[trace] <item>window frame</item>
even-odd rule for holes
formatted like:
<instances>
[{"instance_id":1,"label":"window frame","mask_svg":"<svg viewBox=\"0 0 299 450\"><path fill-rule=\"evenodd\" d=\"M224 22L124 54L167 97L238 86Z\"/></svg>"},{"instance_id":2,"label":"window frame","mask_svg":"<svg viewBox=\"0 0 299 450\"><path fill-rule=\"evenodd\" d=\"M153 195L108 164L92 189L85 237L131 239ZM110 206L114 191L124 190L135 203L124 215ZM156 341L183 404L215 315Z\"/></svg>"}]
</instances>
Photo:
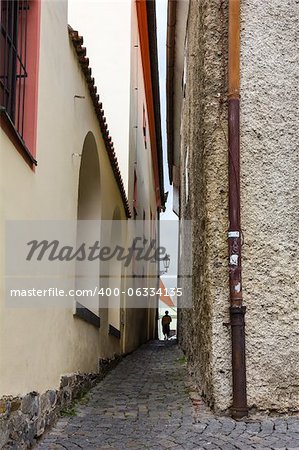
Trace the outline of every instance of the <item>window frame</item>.
<instances>
[{"instance_id":1,"label":"window frame","mask_svg":"<svg viewBox=\"0 0 299 450\"><path fill-rule=\"evenodd\" d=\"M2 81L0 101L0 126L18 151L33 170L37 164L36 157L37 122L38 76L40 39L41 0L0 0L0 20L1 26L0 30L1 46L0 75L4 81ZM9 82L10 100L6 100L5 81ZM2 12L6 5L7 16ZM7 61L7 54L11 60Z\"/></svg>"}]
</instances>

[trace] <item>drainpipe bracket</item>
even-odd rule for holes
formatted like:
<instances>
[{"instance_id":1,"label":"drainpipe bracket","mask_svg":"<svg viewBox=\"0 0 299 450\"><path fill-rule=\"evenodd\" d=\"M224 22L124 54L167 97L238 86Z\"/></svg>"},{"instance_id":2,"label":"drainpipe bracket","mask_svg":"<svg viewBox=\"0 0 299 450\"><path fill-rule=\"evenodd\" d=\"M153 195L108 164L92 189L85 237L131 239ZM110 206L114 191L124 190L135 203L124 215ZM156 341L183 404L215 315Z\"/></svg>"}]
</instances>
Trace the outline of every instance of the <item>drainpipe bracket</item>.
<instances>
[{"instance_id":1,"label":"drainpipe bracket","mask_svg":"<svg viewBox=\"0 0 299 450\"><path fill-rule=\"evenodd\" d=\"M240 420L244 418L244 417L248 417L249 410L248 406L247 408L233 408L232 406L231 410L231 414L232 418L236 420Z\"/></svg>"},{"instance_id":2,"label":"drainpipe bracket","mask_svg":"<svg viewBox=\"0 0 299 450\"><path fill-rule=\"evenodd\" d=\"M246 306L242 305L238 306L236 305L232 305L231 304L230 309L231 314L236 315L240 315L244 316L246 312Z\"/></svg>"}]
</instances>

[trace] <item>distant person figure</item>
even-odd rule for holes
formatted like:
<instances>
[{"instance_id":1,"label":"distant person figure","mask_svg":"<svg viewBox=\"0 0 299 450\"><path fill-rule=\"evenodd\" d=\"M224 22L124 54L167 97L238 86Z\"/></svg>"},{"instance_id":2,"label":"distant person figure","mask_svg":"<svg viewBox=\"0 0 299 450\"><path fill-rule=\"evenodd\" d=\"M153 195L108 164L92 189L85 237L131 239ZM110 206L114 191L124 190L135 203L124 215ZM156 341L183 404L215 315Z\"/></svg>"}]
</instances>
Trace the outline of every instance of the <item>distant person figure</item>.
<instances>
[{"instance_id":1,"label":"distant person figure","mask_svg":"<svg viewBox=\"0 0 299 450\"><path fill-rule=\"evenodd\" d=\"M162 318L162 327L163 331L164 339L168 340L168 339L170 335L170 324L172 321L171 317L169 316L169 312L167 311L165 311L165 315Z\"/></svg>"}]
</instances>

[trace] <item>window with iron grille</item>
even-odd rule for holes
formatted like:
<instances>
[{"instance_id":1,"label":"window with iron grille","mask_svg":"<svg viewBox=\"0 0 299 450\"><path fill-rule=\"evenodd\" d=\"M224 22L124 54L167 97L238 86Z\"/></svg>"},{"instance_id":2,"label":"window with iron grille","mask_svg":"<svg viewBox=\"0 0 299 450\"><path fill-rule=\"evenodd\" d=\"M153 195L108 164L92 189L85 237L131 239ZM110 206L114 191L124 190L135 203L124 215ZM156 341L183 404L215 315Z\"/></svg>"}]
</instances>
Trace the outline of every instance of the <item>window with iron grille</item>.
<instances>
[{"instance_id":1,"label":"window with iron grille","mask_svg":"<svg viewBox=\"0 0 299 450\"><path fill-rule=\"evenodd\" d=\"M23 138L24 132L24 117L26 89L26 80L28 76L26 65L27 41L27 19L29 7L29 0L1 0L0 4L1 22L0 48L1 52L0 67L0 100L1 110L7 114L14 125L19 135Z\"/></svg>"}]
</instances>

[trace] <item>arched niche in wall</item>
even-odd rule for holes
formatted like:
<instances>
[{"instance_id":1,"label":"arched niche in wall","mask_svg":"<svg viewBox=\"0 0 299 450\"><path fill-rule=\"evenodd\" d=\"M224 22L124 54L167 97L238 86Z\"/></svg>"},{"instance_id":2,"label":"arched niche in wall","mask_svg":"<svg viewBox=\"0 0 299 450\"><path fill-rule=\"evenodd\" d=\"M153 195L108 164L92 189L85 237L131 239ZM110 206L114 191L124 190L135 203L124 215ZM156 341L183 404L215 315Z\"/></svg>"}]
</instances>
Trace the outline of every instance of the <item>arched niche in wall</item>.
<instances>
[{"instance_id":1,"label":"arched niche in wall","mask_svg":"<svg viewBox=\"0 0 299 450\"><path fill-rule=\"evenodd\" d=\"M77 214L78 220L100 220L101 216L101 197L100 180L100 165L96 141L93 134L90 131L85 138L81 158L79 177L78 200L78 212Z\"/></svg>"},{"instance_id":2,"label":"arched niche in wall","mask_svg":"<svg viewBox=\"0 0 299 450\"><path fill-rule=\"evenodd\" d=\"M100 164L95 136L90 132L85 137L82 151L79 175L78 200L77 217L77 248L84 243L86 250L100 240L101 199L100 170ZM81 291L92 291L98 286L99 280L99 271L100 265L98 260L90 261L86 260L76 262L76 299L75 316L79 317L88 322L98 327L100 326L99 311L99 302L98 295L81 295Z\"/></svg>"}]
</instances>

